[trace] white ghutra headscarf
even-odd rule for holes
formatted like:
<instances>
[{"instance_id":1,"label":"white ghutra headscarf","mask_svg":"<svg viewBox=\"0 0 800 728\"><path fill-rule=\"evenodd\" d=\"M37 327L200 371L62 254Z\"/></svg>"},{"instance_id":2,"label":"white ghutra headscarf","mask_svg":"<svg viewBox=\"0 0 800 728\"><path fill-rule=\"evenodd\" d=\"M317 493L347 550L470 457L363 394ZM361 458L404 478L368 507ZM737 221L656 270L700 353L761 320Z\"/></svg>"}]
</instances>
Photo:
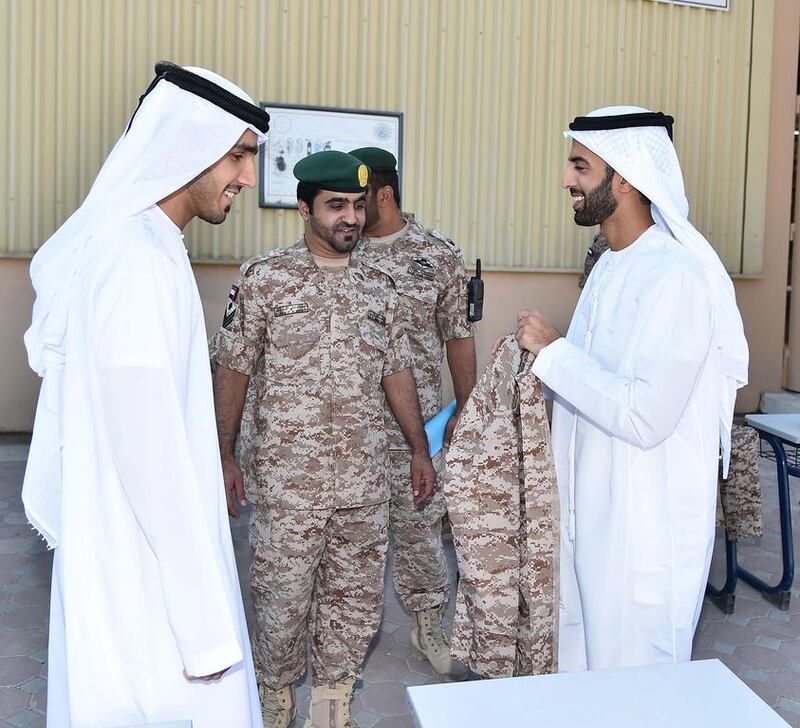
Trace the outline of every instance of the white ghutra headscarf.
<instances>
[{"instance_id":1,"label":"white ghutra headscarf","mask_svg":"<svg viewBox=\"0 0 800 728\"><path fill-rule=\"evenodd\" d=\"M720 408L719 429L723 460L723 473L727 475L730 453L730 436L737 389L747 384L749 352L732 282L719 257L706 239L688 220L689 207L684 188L683 177L675 148L665 127L656 125L619 128L606 128L564 131L564 136L575 140L600 157L636 189L650 199L652 216L659 227L689 249L696 256L699 268L708 287L714 311L715 320L713 344L719 351L722 363L723 377L719 384ZM647 109L631 106L610 106L588 113L584 120L605 117L652 114ZM596 126L614 126L600 122Z\"/></svg>"},{"instance_id":2,"label":"white ghutra headscarf","mask_svg":"<svg viewBox=\"0 0 800 728\"><path fill-rule=\"evenodd\" d=\"M62 485L62 388L65 357L65 341L74 279L98 233L142 212L181 188L223 157L249 128L263 143L264 135L258 128L205 98L162 78L144 96L129 125L108 156L84 202L33 256L30 272L36 294L31 325L24 336L30 367L43 378L22 494L27 518L53 549L58 545L61 519ZM202 68L186 67L188 71L209 81L257 109L252 99L240 88L217 74Z\"/></svg>"}]
</instances>

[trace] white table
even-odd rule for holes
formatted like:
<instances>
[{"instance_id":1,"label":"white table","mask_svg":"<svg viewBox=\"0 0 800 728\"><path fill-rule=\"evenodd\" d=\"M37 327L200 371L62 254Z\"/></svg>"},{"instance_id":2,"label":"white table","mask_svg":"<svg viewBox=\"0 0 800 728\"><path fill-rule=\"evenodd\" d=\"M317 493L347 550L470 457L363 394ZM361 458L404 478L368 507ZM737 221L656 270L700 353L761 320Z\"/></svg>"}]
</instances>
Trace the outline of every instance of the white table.
<instances>
[{"instance_id":1,"label":"white table","mask_svg":"<svg viewBox=\"0 0 800 728\"><path fill-rule=\"evenodd\" d=\"M777 728L789 725L717 659L671 665L658 665L587 672L442 684L407 688L408 699L419 728L664 728Z\"/></svg>"},{"instance_id":2,"label":"white table","mask_svg":"<svg viewBox=\"0 0 800 728\"><path fill-rule=\"evenodd\" d=\"M785 441L796 445L800 445L800 414L766 414L762 415L752 414L745 417L746 422L760 431L772 434L780 438Z\"/></svg>"}]
</instances>

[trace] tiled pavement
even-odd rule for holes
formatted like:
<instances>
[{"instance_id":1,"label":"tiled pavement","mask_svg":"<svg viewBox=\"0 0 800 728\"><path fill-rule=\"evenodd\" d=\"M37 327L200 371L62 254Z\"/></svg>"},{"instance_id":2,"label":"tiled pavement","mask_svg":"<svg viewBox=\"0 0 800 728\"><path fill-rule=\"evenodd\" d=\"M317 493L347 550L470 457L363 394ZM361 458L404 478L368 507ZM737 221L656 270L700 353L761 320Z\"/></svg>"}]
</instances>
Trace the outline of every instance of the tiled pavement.
<instances>
[{"instance_id":1,"label":"tiled pavement","mask_svg":"<svg viewBox=\"0 0 800 728\"><path fill-rule=\"evenodd\" d=\"M24 521L19 495L26 451L24 438L0 437L0 728L45 726L46 688L46 658L48 589L51 558ZM800 588L794 588L789 612L778 611L747 585L739 584L735 614L726 616L706 601L695 643L694 658L719 658L792 725L800 728ZM410 654L408 639L410 619L397 602L389 586L382 628L372 645L362 680L354 700L354 716L364 728L410 728L414 726L405 703L405 686L436 682L430 668ZM774 463L762 459L761 474L765 495L765 522L768 528L764 538L740 544L740 560L762 576L776 581L780 566ZM232 528L241 575L246 572L248 556L246 524L242 518ZM309 691L309 679L299 692L301 715L306 715ZM799 489L794 482L793 517L800 520ZM721 559L715 558L716 583L721 583ZM253 613L245 590L248 614Z\"/></svg>"},{"instance_id":2,"label":"tiled pavement","mask_svg":"<svg viewBox=\"0 0 800 728\"><path fill-rule=\"evenodd\" d=\"M51 558L41 542L32 533L21 508L20 493L24 463L27 451L24 438L4 436L0 442L0 725L33 728L45 725L47 633Z\"/></svg>"}]
</instances>

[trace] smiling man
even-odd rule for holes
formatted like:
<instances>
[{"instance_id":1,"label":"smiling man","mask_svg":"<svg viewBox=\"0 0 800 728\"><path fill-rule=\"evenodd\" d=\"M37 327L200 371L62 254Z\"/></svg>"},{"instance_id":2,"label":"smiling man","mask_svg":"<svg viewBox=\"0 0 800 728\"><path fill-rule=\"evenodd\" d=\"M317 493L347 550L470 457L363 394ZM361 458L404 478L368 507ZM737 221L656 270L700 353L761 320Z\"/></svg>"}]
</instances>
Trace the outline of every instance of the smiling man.
<instances>
[{"instance_id":1,"label":"smiling man","mask_svg":"<svg viewBox=\"0 0 800 728\"><path fill-rule=\"evenodd\" d=\"M520 313L517 336L520 345L537 355L532 370L554 395L552 440L561 501L561 600L559 662L561 671L593 669L689 660L709 569L714 536L719 449L727 469L735 391L746 383L748 351L730 277L706 239L690 224L681 171L671 137L673 118L637 107L609 107L575 119L565 134L573 140L562 185L571 194L576 224L598 225L609 244L588 277L566 337L562 337L541 313Z\"/></svg>"},{"instance_id":2,"label":"smiling man","mask_svg":"<svg viewBox=\"0 0 800 728\"><path fill-rule=\"evenodd\" d=\"M202 308L181 231L193 217L221 224L240 190L255 184L254 156L270 119L241 89L211 71L160 63L125 132L104 163L85 202L35 255L30 269L37 296L31 326L25 338L31 365L43 378L23 492L27 517L55 550L51 594L47 721L49 728L96 728L187 721L197 728L257 728L262 724L226 509L221 464L217 454L213 403Z\"/></svg>"},{"instance_id":3,"label":"smiling man","mask_svg":"<svg viewBox=\"0 0 800 728\"><path fill-rule=\"evenodd\" d=\"M369 644L378 628L382 609L389 498L386 427L383 416L384 394L410 446L411 498L419 506L431 495L436 480L423 427L405 331L396 316L398 300L391 277L350 257L364 226L368 167L343 152L327 151L308 156L295 166L299 212L304 222L304 237L294 245L244 263L239 284L232 289L224 323L214 343L215 389L220 444L231 516L246 499L242 474L234 458L234 444L241 421L242 463L253 510L249 527L253 556L251 579L258 623L253 649L267 728L286 728L296 716L294 684L306 672L307 636L311 635L313 678L310 725L316 728L350 727L349 702Z\"/></svg>"}]
</instances>

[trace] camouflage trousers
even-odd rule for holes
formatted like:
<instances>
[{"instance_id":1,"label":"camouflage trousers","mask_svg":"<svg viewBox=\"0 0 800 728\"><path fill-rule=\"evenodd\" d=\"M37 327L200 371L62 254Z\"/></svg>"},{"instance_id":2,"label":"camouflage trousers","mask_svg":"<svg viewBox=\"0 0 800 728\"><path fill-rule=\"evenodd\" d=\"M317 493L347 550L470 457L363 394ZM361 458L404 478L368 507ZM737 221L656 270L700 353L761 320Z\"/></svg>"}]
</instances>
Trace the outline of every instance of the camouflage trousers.
<instances>
[{"instance_id":1,"label":"camouflage trousers","mask_svg":"<svg viewBox=\"0 0 800 728\"><path fill-rule=\"evenodd\" d=\"M383 580L387 547L388 502L372 506L327 510L291 510L255 506L251 516L250 539L252 549L251 582L258 626L253 637L253 655L260 688L278 689L299 680L306 671L307 638L311 635L313 678L314 685L330 684L348 677L358 678L368 647L380 624L383 602Z\"/></svg>"},{"instance_id":2,"label":"camouflage trousers","mask_svg":"<svg viewBox=\"0 0 800 728\"><path fill-rule=\"evenodd\" d=\"M442 519L446 511L443 491L440 484L429 501L420 510L414 506L410 472L410 451L389 451L389 469L391 485L389 525L394 545L392 571L394 587L399 599L405 608L412 611L434 608L446 602L448 598L448 573L441 536Z\"/></svg>"}]
</instances>

